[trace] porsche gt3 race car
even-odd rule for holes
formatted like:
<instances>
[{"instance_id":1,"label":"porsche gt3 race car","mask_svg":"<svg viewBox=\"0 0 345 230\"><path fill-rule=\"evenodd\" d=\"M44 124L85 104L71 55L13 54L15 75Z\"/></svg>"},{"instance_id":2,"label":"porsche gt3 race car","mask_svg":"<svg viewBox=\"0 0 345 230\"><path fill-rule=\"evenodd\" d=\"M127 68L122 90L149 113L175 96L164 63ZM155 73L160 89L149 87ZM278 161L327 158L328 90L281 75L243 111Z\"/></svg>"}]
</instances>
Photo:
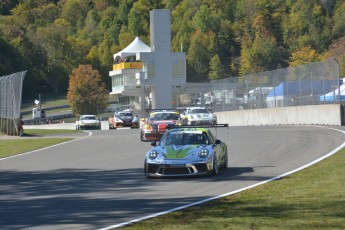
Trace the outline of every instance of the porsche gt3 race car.
<instances>
[{"instance_id":1,"label":"porsche gt3 race car","mask_svg":"<svg viewBox=\"0 0 345 230\"><path fill-rule=\"evenodd\" d=\"M228 166L228 158L227 145L222 141L216 138L208 128L200 126L181 126L181 128L174 128L167 131L160 140L158 146L155 141L150 144L154 147L146 153L144 167L145 176L149 178L154 177L171 177L186 176L209 175L217 175L220 168L226 169ZM227 127L227 124L219 124L213 126L220 127Z\"/></svg>"},{"instance_id":2,"label":"porsche gt3 race car","mask_svg":"<svg viewBox=\"0 0 345 230\"><path fill-rule=\"evenodd\" d=\"M76 130L88 129L89 128L97 129L101 129L101 122L99 118L98 119L96 115L81 115L77 121L76 122Z\"/></svg>"},{"instance_id":3,"label":"porsche gt3 race car","mask_svg":"<svg viewBox=\"0 0 345 230\"><path fill-rule=\"evenodd\" d=\"M128 109L120 112L115 112L113 116L109 118L109 129L115 129L119 127L126 127L135 128L139 128L139 120L137 115L134 115L133 111Z\"/></svg>"},{"instance_id":4,"label":"porsche gt3 race car","mask_svg":"<svg viewBox=\"0 0 345 230\"><path fill-rule=\"evenodd\" d=\"M179 112L175 110L155 110L150 113L150 114L148 118L142 120L141 124L140 125L140 140L143 141L158 141L163 135L169 126L180 124L182 124L182 121Z\"/></svg>"},{"instance_id":5,"label":"porsche gt3 race car","mask_svg":"<svg viewBox=\"0 0 345 230\"><path fill-rule=\"evenodd\" d=\"M216 115L211 112L205 107L187 107L183 113L181 115L185 121L188 125L192 125L211 124L217 124L217 119Z\"/></svg>"},{"instance_id":6,"label":"porsche gt3 race car","mask_svg":"<svg viewBox=\"0 0 345 230\"><path fill-rule=\"evenodd\" d=\"M120 118L116 116L113 116L108 119L109 123L109 129L116 129L122 127L124 127L124 123Z\"/></svg>"}]
</instances>

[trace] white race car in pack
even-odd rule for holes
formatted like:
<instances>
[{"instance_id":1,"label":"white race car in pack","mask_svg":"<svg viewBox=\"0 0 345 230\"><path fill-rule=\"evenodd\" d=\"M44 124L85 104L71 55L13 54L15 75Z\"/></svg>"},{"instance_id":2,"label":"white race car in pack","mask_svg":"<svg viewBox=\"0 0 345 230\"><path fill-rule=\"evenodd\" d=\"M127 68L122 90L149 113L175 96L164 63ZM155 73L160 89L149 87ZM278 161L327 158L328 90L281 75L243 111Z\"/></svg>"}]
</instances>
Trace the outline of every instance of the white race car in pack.
<instances>
[{"instance_id":1,"label":"white race car in pack","mask_svg":"<svg viewBox=\"0 0 345 230\"><path fill-rule=\"evenodd\" d=\"M76 122L76 130L89 129L101 129L101 122L99 118L98 119L96 115L81 115L77 121Z\"/></svg>"},{"instance_id":2,"label":"white race car in pack","mask_svg":"<svg viewBox=\"0 0 345 230\"><path fill-rule=\"evenodd\" d=\"M185 124L192 125L211 124L217 124L217 116L211 112L205 107L187 107L181 115L182 119L183 119Z\"/></svg>"}]
</instances>

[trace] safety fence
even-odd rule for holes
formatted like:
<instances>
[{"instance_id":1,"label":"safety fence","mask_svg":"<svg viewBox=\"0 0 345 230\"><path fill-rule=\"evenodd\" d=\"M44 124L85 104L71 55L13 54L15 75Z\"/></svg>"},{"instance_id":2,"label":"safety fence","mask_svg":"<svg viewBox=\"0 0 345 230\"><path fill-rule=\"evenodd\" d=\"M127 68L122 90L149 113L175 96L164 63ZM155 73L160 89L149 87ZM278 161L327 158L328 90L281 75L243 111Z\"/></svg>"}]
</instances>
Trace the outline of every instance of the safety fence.
<instances>
[{"instance_id":1,"label":"safety fence","mask_svg":"<svg viewBox=\"0 0 345 230\"><path fill-rule=\"evenodd\" d=\"M25 70L21 72L17 72L10 75L0 77L0 126L1 132L10 135L15 136L20 134L21 120L21 110L22 90L23 82L26 72Z\"/></svg>"},{"instance_id":2,"label":"safety fence","mask_svg":"<svg viewBox=\"0 0 345 230\"><path fill-rule=\"evenodd\" d=\"M212 81L212 90L205 94L205 102L209 102L214 111L221 111L247 109L283 107L306 105L313 105L333 103L341 103L345 101L345 86L340 78L340 69L339 64L335 58L331 58L326 60L298 66L251 74L238 77L232 77L224 79Z\"/></svg>"}]
</instances>

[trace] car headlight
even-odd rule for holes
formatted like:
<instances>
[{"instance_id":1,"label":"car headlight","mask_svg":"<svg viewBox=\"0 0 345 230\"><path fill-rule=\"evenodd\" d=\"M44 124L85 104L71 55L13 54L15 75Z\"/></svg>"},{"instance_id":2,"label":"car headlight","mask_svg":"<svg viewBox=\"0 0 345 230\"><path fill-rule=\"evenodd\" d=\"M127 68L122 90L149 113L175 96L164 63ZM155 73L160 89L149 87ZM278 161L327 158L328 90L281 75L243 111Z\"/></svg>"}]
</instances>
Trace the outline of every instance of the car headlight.
<instances>
[{"instance_id":1,"label":"car headlight","mask_svg":"<svg viewBox=\"0 0 345 230\"><path fill-rule=\"evenodd\" d=\"M199 150L199 157L204 158L206 158L208 156L209 152L209 150L205 148L203 148L203 150L202 148L200 152Z\"/></svg>"},{"instance_id":2,"label":"car headlight","mask_svg":"<svg viewBox=\"0 0 345 230\"><path fill-rule=\"evenodd\" d=\"M145 124L144 127L144 129L149 130L153 129L152 128L150 124Z\"/></svg>"},{"instance_id":3,"label":"car headlight","mask_svg":"<svg viewBox=\"0 0 345 230\"><path fill-rule=\"evenodd\" d=\"M183 125L183 122L179 121L177 121L175 125L179 126Z\"/></svg>"},{"instance_id":4,"label":"car headlight","mask_svg":"<svg viewBox=\"0 0 345 230\"><path fill-rule=\"evenodd\" d=\"M149 159L153 160L157 158L158 154L159 153L155 150L151 150L149 153L149 157L148 155Z\"/></svg>"}]
</instances>

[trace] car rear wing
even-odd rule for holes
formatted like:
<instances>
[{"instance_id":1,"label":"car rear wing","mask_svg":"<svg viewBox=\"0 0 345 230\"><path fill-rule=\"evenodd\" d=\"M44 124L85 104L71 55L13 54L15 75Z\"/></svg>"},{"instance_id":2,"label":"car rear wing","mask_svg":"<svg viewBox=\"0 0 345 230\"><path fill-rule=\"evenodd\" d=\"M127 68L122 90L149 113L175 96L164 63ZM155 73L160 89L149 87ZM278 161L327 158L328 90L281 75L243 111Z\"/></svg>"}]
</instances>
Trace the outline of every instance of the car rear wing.
<instances>
[{"instance_id":1,"label":"car rear wing","mask_svg":"<svg viewBox=\"0 0 345 230\"><path fill-rule=\"evenodd\" d=\"M173 112L179 112L177 111L179 110L175 109L169 108L171 109L146 109L147 112L158 112L162 111Z\"/></svg>"},{"instance_id":2,"label":"car rear wing","mask_svg":"<svg viewBox=\"0 0 345 230\"><path fill-rule=\"evenodd\" d=\"M168 129L183 128L228 128L229 126L229 124L225 123L223 124L208 124L192 125L170 125L167 127Z\"/></svg>"}]
</instances>

